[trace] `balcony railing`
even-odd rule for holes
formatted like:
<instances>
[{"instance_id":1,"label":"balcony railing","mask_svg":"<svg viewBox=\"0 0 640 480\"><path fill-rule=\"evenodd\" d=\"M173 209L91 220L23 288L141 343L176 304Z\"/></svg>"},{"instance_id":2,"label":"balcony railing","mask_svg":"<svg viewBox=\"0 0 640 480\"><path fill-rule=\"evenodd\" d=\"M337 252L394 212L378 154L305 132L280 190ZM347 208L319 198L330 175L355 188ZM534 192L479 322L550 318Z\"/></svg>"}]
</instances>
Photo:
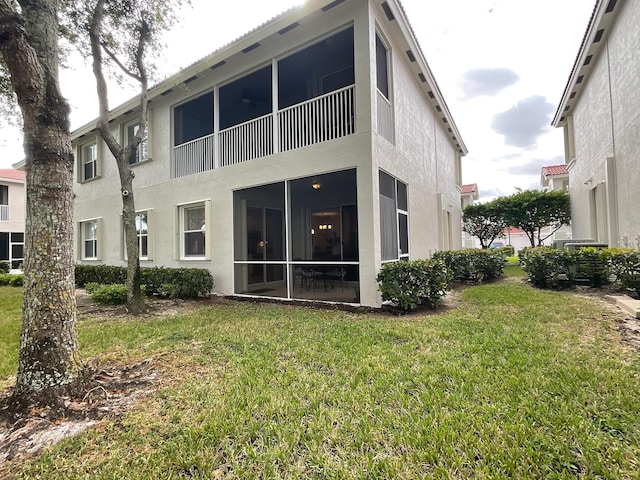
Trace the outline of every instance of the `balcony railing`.
<instances>
[{"instance_id":1,"label":"balcony railing","mask_svg":"<svg viewBox=\"0 0 640 480\"><path fill-rule=\"evenodd\" d=\"M303 147L309 145L339 138L355 132L354 86L350 86L284 109L278 113L279 118L280 150L285 151Z\"/></svg>"},{"instance_id":2,"label":"balcony railing","mask_svg":"<svg viewBox=\"0 0 640 480\"><path fill-rule=\"evenodd\" d=\"M193 140L174 147L173 152L173 161L172 176L175 178L203 172L214 168L214 149L215 145L214 138L214 134L209 135Z\"/></svg>"},{"instance_id":3,"label":"balcony railing","mask_svg":"<svg viewBox=\"0 0 640 480\"><path fill-rule=\"evenodd\" d=\"M355 105L354 98L355 86L344 88L244 123L222 130L217 134L211 134L174 147L173 154L172 177L180 177L240 163L279 152L300 148L309 145L335 139L355 133ZM274 132L274 117L277 117L277 132Z\"/></svg>"},{"instance_id":4,"label":"balcony railing","mask_svg":"<svg viewBox=\"0 0 640 480\"><path fill-rule=\"evenodd\" d=\"M0 205L0 221L8 221L9 219L9 206L7 205Z\"/></svg>"},{"instance_id":5,"label":"balcony railing","mask_svg":"<svg viewBox=\"0 0 640 480\"><path fill-rule=\"evenodd\" d=\"M390 142L394 144L393 112L392 106L389 100L377 89L377 133L382 136Z\"/></svg>"},{"instance_id":6,"label":"balcony railing","mask_svg":"<svg viewBox=\"0 0 640 480\"><path fill-rule=\"evenodd\" d=\"M273 152L273 114L267 115L221 131L219 132L219 166L222 167L244 162L250 160L272 154Z\"/></svg>"}]
</instances>

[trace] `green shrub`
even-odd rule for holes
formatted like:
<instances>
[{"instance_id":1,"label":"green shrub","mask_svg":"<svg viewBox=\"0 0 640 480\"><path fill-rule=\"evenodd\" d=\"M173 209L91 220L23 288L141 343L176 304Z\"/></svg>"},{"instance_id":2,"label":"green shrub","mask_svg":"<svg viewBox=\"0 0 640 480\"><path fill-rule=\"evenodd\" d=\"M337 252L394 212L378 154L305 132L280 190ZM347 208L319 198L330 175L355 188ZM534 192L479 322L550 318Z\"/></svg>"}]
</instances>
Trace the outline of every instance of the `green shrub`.
<instances>
[{"instance_id":1,"label":"green shrub","mask_svg":"<svg viewBox=\"0 0 640 480\"><path fill-rule=\"evenodd\" d=\"M610 249L609 261L611 273L615 276L617 282L622 288L633 291L636 296L640 298L640 251L629 250L625 249Z\"/></svg>"},{"instance_id":2,"label":"green shrub","mask_svg":"<svg viewBox=\"0 0 640 480\"><path fill-rule=\"evenodd\" d=\"M24 276L21 274L16 274L0 273L0 286L13 286L17 287L19 286L23 286L24 280Z\"/></svg>"},{"instance_id":3,"label":"green shrub","mask_svg":"<svg viewBox=\"0 0 640 480\"><path fill-rule=\"evenodd\" d=\"M102 285L96 282L89 282L84 285L84 287L85 291L89 294L91 294L99 288Z\"/></svg>"},{"instance_id":4,"label":"green shrub","mask_svg":"<svg viewBox=\"0 0 640 480\"><path fill-rule=\"evenodd\" d=\"M497 250L501 253L502 253L505 258L508 257L513 257L515 254L515 250L513 246L511 245L508 245L501 247Z\"/></svg>"},{"instance_id":5,"label":"green shrub","mask_svg":"<svg viewBox=\"0 0 640 480\"><path fill-rule=\"evenodd\" d=\"M572 283L572 273L571 268L573 264L573 260L571 254L566 250L561 250L550 247L542 247L528 248L521 251L519 255L521 265L529 280L533 285L539 288L563 289Z\"/></svg>"},{"instance_id":6,"label":"green shrub","mask_svg":"<svg viewBox=\"0 0 640 480\"><path fill-rule=\"evenodd\" d=\"M594 287L600 287L609 283L610 269L609 256L610 258L610 249L598 249L594 247L587 247L577 249L571 253L572 261L574 282L585 282Z\"/></svg>"},{"instance_id":7,"label":"green shrub","mask_svg":"<svg viewBox=\"0 0 640 480\"><path fill-rule=\"evenodd\" d=\"M214 282L210 271L206 269L174 268L155 267L142 270L142 281L145 285L145 288L148 295L155 295L176 298L197 298L200 296L208 296L213 288Z\"/></svg>"},{"instance_id":8,"label":"green shrub","mask_svg":"<svg viewBox=\"0 0 640 480\"><path fill-rule=\"evenodd\" d=\"M442 260L451 271L453 276L453 280L457 282L472 282L476 283L494 279L502 275L505 261L503 253L499 250L477 249L466 249L455 251L444 251L436 252L433 256L434 259Z\"/></svg>"},{"instance_id":9,"label":"green shrub","mask_svg":"<svg viewBox=\"0 0 640 480\"><path fill-rule=\"evenodd\" d=\"M214 282L210 271L206 269L154 267L152 268L141 268L141 282L147 295L167 296L174 298L196 298L200 296L208 296L213 288ZM102 265L76 265L76 286L87 289L87 285L92 284L102 285L119 284L126 284L127 272L125 267ZM163 285L171 285L171 289L163 288Z\"/></svg>"},{"instance_id":10,"label":"green shrub","mask_svg":"<svg viewBox=\"0 0 640 480\"><path fill-rule=\"evenodd\" d=\"M75 278L76 286L83 288L88 283L96 283L101 285L116 284L126 284L127 274L126 268L122 267L106 265L75 265Z\"/></svg>"},{"instance_id":11,"label":"green shrub","mask_svg":"<svg viewBox=\"0 0 640 480\"><path fill-rule=\"evenodd\" d=\"M9 273L10 269L10 265L8 261L0 261L0 273Z\"/></svg>"},{"instance_id":12,"label":"green shrub","mask_svg":"<svg viewBox=\"0 0 640 480\"><path fill-rule=\"evenodd\" d=\"M404 312L416 309L419 305L434 308L440 304L447 290L450 286L452 277L450 271L443 261L435 259L429 260L417 260L392 262L383 264L381 269L376 278L384 301L388 301Z\"/></svg>"},{"instance_id":13,"label":"green shrub","mask_svg":"<svg viewBox=\"0 0 640 480\"><path fill-rule=\"evenodd\" d=\"M111 284L107 285L99 285L90 293L91 299L100 304L107 305L118 305L125 304L127 300L127 287L123 284Z\"/></svg>"}]
</instances>

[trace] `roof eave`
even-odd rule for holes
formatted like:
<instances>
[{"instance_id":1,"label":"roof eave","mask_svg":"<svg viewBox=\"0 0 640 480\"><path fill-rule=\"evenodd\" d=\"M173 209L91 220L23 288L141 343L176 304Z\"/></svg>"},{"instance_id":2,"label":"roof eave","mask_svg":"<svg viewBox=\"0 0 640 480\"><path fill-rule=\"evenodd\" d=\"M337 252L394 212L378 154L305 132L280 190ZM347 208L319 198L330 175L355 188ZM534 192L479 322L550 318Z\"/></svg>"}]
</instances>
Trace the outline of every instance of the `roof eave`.
<instances>
[{"instance_id":1,"label":"roof eave","mask_svg":"<svg viewBox=\"0 0 640 480\"><path fill-rule=\"evenodd\" d=\"M596 0L592 14L562 96L552 121L551 126L560 127L566 125L566 116L571 114L572 108L579 98L582 85L586 84L592 67L596 62L609 31L615 17L620 10L624 0Z\"/></svg>"}]
</instances>

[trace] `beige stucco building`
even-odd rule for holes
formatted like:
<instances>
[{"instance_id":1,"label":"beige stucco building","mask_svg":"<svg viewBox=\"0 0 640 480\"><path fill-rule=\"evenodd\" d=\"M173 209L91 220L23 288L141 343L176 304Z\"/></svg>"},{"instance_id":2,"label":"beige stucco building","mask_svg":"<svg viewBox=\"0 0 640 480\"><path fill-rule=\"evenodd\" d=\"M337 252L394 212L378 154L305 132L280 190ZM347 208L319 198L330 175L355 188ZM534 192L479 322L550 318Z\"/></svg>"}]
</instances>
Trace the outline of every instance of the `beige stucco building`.
<instances>
[{"instance_id":1,"label":"beige stucco building","mask_svg":"<svg viewBox=\"0 0 640 480\"><path fill-rule=\"evenodd\" d=\"M598 0L552 125L564 128L566 162L569 173L569 187L572 203L572 229L574 239L591 239L614 246L640 247L640 209L637 202L640 197L640 51L640 0Z\"/></svg>"},{"instance_id":2,"label":"beige stucco building","mask_svg":"<svg viewBox=\"0 0 640 480\"><path fill-rule=\"evenodd\" d=\"M13 169L0 169L0 261L8 261L11 269L18 269L23 260L24 252L25 210L25 172Z\"/></svg>"},{"instance_id":3,"label":"beige stucco building","mask_svg":"<svg viewBox=\"0 0 640 480\"><path fill-rule=\"evenodd\" d=\"M212 270L216 293L345 302L377 307L381 302L375 278L383 262L407 258L427 258L436 250L461 248L461 159L467 150L419 47L401 5L393 0L310 0L300 7L293 8L154 87L150 92L150 119L148 137L133 163L139 245L143 266L198 267ZM121 197L116 164L97 135L94 121L72 133L77 161L75 213L78 263L125 264L121 219ZM124 141L135 131L137 98L112 111L113 131Z\"/></svg>"}]
</instances>

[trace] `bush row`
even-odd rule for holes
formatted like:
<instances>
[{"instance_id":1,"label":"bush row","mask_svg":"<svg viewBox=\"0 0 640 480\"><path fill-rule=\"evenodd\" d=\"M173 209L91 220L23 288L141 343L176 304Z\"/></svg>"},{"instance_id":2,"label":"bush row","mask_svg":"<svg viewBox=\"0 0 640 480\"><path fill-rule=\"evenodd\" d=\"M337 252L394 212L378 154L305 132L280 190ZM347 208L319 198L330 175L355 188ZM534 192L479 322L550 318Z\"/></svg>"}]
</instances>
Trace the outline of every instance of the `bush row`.
<instances>
[{"instance_id":1,"label":"bush row","mask_svg":"<svg viewBox=\"0 0 640 480\"><path fill-rule=\"evenodd\" d=\"M457 251L444 251L436 252L433 256L434 259L442 260L451 271L455 282L471 282L478 283L495 279L502 275L505 262L506 254L512 251L511 249L502 251L498 250L476 249L465 249Z\"/></svg>"},{"instance_id":2,"label":"bush row","mask_svg":"<svg viewBox=\"0 0 640 480\"><path fill-rule=\"evenodd\" d=\"M154 268L141 268L142 283L146 294L177 298L196 298L200 296L208 296L213 288L214 282L210 271L206 269L152 267ZM126 284L126 268L122 267L103 265L76 265L75 271L76 277L76 286L83 288L88 284L109 285L119 285Z\"/></svg>"},{"instance_id":3,"label":"bush row","mask_svg":"<svg viewBox=\"0 0 640 480\"><path fill-rule=\"evenodd\" d=\"M452 277L451 272L442 260L432 259L428 260L416 260L392 262L383 264L377 278L383 301L389 301L402 311L406 312L415 309L419 306L434 308L440 304L446 292L450 288Z\"/></svg>"},{"instance_id":4,"label":"bush row","mask_svg":"<svg viewBox=\"0 0 640 480\"><path fill-rule=\"evenodd\" d=\"M592 247L582 248L571 252L565 249L556 249L552 247L538 247L524 250L520 255L520 262L531 283L540 288L561 289L576 283L584 283L594 287L600 287L609 283L613 283L622 288L631 291L640 297L640 251L628 249L597 249Z\"/></svg>"},{"instance_id":5,"label":"bush row","mask_svg":"<svg viewBox=\"0 0 640 480\"><path fill-rule=\"evenodd\" d=\"M24 276L21 274L16 274L0 273L0 286L13 286L17 287L19 286L23 286L24 280Z\"/></svg>"}]
</instances>

